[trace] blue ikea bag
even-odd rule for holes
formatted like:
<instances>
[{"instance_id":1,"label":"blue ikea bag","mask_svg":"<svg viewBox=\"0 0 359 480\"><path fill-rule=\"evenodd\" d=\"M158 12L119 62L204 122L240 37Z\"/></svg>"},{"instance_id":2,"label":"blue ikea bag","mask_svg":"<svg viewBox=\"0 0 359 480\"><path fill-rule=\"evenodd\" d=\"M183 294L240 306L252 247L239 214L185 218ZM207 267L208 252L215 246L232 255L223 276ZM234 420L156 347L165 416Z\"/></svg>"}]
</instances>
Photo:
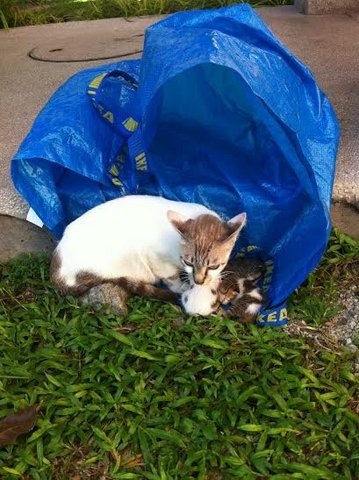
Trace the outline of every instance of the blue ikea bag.
<instances>
[{"instance_id":1,"label":"blue ikea bag","mask_svg":"<svg viewBox=\"0 0 359 480\"><path fill-rule=\"evenodd\" d=\"M267 273L262 284L268 299L266 307L258 318L258 324L280 325L286 322L285 300L305 279L321 258L331 230L330 206L339 136L338 124L330 103L315 81L310 71L283 46L249 6L243 4L217 10L182 12L166 18L147 29L142 59L111 64L85 70L73 76L55 93L41 112L12 162L12 175L15 186L49 229L60 237L67 224L90 208L112 198L135 193L160 195L169 199L202 203L227 219L245 210L248 215L248 222L235 251L260 256L267 262Z\"/></svg>"}]
</instances>

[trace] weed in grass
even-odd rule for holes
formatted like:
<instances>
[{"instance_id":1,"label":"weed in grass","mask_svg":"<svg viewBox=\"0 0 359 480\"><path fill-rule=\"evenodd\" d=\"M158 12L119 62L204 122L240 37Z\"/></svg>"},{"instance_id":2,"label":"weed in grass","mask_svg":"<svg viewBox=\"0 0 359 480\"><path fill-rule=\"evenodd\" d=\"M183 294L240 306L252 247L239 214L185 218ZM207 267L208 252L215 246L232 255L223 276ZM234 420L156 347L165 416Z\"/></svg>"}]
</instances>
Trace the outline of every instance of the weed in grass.
<instances>
[{"instance_id":1,"label":"weed in grass","mask_svg":"<svg viewBox=\"0 0 359 480\"><path fill-rule=\"evenodd\" d=\"M358 416L356 412L358 396L358 378L350 373L351 359L349 355L317 351L300 340L289 339L282 330L239 325L229 319L184 317L178 307L140 299L131 300L131 313L126 319L78 305L72 297L60 298L48 282L48 261L46 257L24 256L2 267L0 284L0 418L31 405L42 404L35 430L18 438L17 444L0 449L0 477L41 480L78 478L99 479L257 479L355 479L359 468ZM341 249L328 251L323 267L327 269L334 252L344 253L341 261L347 262L352 248L335 232L331 245L344 242ZM324 278L330 273L319 269L316 273ZM299 297L293 304L299 306Z\"/></svg>"}]
</instances>

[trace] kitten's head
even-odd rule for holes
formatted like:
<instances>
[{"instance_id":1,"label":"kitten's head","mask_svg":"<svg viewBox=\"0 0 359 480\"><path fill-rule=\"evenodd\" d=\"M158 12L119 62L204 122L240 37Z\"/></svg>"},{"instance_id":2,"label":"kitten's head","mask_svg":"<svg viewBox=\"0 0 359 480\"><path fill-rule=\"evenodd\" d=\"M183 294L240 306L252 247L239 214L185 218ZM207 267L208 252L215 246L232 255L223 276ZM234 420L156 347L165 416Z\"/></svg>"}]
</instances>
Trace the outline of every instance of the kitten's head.
<instances>
[{"instance_id":1,"label":"kitten's head","mask_svg":"<svg viewBox=\"0 0 359 480\"><path fill-rule=\"evenodd\" d=\"M167 214L169 220L183 238L183 242L181 258L185 271L187 272L191 283L201 284L207 284L220 276L221 271L225 268L240 231L244 226L246 222L246 213L241 213L227 222L225 222L213 215L207 214L201 215L195 219L189 219L182 215L176 212L168 211Z\"/></svg>"},{"instance_id":2,"label":"kitten's head","mask_svg":"<svg viewBox=\"0 0 359 480\"><path fill-rule=\"evenodd\" d=\"M218 292L219 300L221 304L226 305L236 300L236 299L244 294L244 280L240 278L236 275L232 273L223 276L221 280L219 285Z\"/></svg>"}]
</instances>

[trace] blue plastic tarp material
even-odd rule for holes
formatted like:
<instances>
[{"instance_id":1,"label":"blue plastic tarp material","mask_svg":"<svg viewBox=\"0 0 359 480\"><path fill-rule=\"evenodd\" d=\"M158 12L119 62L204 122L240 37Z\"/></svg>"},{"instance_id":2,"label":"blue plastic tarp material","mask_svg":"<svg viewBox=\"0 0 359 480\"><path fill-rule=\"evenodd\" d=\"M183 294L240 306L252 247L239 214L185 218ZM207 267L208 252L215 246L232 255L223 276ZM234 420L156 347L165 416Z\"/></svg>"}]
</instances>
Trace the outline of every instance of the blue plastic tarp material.
<instances>
[{"instance_id":1,"label":"blue plastic tarp material","mask_svg":"<svg viewBox=\"0 0 359 480\"><path fill-rule=\"evenodd\" d=\"M260 253L269 266L264 283L271 315L264 313L259 322L285 323L286 315L282 307L290 292L299 286L318 262L325 248L330 232L330 206L339 136L338 124L330 103L315 81L310 71L283 46L250 7L246 4L217 10L184 12L172 15L147 29L142 60L121 62L85 70L70 78L53 96L41 112L12 162L13 183L49 229L59 237L67 224L90 208L109 199L132 193L150 193L171 199L204 204L227 219L242 211L248 213L248 224L237 246L237 250Z\"/></svg>"}]
</instances>

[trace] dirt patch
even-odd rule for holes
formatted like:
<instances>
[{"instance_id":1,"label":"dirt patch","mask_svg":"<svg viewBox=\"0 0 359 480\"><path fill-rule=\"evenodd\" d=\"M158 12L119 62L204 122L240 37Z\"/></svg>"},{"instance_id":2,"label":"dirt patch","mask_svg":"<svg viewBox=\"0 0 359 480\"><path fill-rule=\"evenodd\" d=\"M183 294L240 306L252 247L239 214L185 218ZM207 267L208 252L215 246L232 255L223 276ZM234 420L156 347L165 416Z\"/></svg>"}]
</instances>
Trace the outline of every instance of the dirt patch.
<instances>
[{"instance_id":1,"label":"dirt patch","mask_svg":"<svg viewBox=\"0 0 359 480\"><path fill-rule=\"evenodd\" d=\"M345 233L349 235L358 240L359 240L359 211L354 207L350 205L345 203L338 202L333 204L331 211L332 220L333 224Z\"/></svg>"},{"instance_id":2,"label":"dirt patch","mask_svg":"<svg viewBox=\"0 0 359 480\"><path fill-rule=\"evenodd\" d=\"M357 286L353 286L340 295L340 302L343 306L343 311L332 320L319 327L310 326L304 320L296 320L289 322L285 329L289 336L301 337L305 338L308 342L318 349L331 351L339 353L344 347L355 355L353 366L353 373L359 376L359 353L358 348L354 342L358 339L359 333L359 299Z\"/></svg>"}]
</instances>

